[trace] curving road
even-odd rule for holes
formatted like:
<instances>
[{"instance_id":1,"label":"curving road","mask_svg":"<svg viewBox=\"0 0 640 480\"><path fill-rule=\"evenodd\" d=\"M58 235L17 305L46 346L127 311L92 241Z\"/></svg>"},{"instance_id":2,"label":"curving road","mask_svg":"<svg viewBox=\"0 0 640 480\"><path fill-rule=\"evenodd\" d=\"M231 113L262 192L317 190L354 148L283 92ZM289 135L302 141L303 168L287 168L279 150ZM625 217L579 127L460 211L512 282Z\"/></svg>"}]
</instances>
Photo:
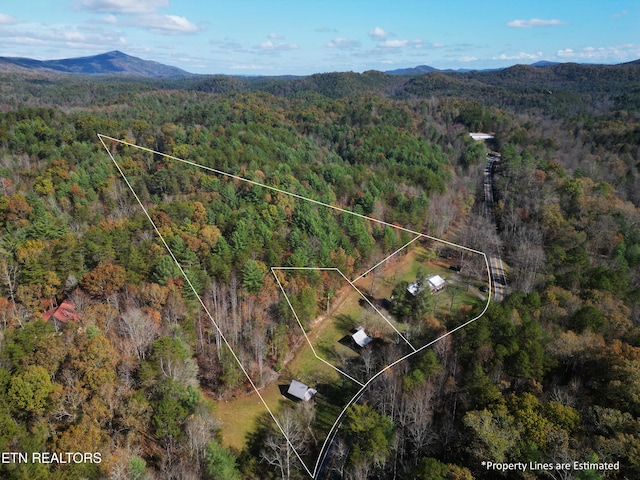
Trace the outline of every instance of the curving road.
<instances>
[{"instance_id":1,"label":"curving road","mask_svg":"<svg viewBox=\"0 0 640 480\"><path fill-rule=\"evenodd\" d=\"M498 244L496 243L490 247L489 251L485 252L487 257L491 280L490 295L493 294L495 301L499 302L504 299L506 292L506 278ZM336 464L344 461L344 458L338 458L334 449L334 440L337 434L336 429L328 440L324 453L318 462L318 466L314 478L317 480L340 480L342 477L335 468ZM484 173L485 218L493 224L494 228L497 228L495 217L493 198L493 171L494 163L500 160L500 155L489 155ZM364 387L352 401L354 404L356 399L363 393L366 386L362 386ZM459 328L465 327L462 324ZM475 321L478 317L470 321ZM422 348L428 347L430 344Z\"/></svg>"},{"instance_id":2,"label":"curving road","mask_svg":"<svg viewBox=\"0 0 640 480\"><path fill-rule=\"evenodd\" d=\"M499 245L495 244L491 248L491 250L486 252L489 260L490 274L492 280L491 285L495 301L499 302L504 299L506 292L506 278L503 263L501 258ZM500 160L500 155L489 155L487 158L487 165L484 172L485 217L497 228L495 220L495 212L493 198L493 172L494 164Z\"/></svg>"}]
</instances>

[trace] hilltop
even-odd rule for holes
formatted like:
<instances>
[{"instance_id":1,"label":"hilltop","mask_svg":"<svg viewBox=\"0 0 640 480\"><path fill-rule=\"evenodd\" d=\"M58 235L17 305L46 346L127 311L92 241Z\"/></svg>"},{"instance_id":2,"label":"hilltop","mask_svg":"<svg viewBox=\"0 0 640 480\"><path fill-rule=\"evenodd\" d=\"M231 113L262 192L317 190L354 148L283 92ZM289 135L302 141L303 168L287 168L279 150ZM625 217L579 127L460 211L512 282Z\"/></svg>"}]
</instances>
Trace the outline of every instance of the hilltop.
<instances>
[{"instance_id":1,"label":"hilltop","mask_svg":"<svg viewBox=\"0 0 640 480\"><path fill-rule=\"evenodd\" d=\"M153 61L145 60L117 51L113 51L93 56L44 61L27 58L11 57L0 57L0 72L31 73L56 73L94 75L128 75L155 78L176 78L190 76L190 73L176 67L169 66Z\"/></svg>"}]
</instances>

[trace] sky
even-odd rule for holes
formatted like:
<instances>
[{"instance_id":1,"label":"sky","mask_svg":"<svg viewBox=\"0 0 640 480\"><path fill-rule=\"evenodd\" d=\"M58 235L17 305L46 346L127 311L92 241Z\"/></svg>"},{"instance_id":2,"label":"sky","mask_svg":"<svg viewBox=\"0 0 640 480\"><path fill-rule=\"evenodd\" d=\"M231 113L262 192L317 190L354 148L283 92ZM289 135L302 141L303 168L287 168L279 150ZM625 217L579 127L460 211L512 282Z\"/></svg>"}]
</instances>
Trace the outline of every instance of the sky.
<instances>
[{"instance_id":1,"label":"sky","mask_svg":"<svg viewBox=\"0 0 640 480\"><path fill-rule=\"evenodd\" d=\"M484 2L465 0L58 0L1 0L0 5L0 56L27 57L43 60L88 56L115 50L201 74L300 75L336 71L390 70L425 65L443 69L486 69L546 61L592 63L622 63L640 58L640 0L488 0Z\"/></svg>"}]
</instances>

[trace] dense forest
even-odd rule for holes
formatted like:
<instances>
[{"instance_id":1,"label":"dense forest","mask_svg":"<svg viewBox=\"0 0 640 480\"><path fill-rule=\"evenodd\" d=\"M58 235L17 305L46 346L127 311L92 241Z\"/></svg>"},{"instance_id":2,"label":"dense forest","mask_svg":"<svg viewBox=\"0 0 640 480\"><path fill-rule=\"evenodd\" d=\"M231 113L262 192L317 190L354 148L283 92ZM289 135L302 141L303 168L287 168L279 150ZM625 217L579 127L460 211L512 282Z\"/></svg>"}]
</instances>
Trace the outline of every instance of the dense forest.
<instances>
[{"instance_id":1,"label":"dense forest","mask_svg":"<svg viewBox=\"0 0 640 480\"><path fill-rule=\"evenodd\" d=\"M376 72L315 75L301 78L191 77L180 81L0 74L0 453L83 452L83 461L10 461L3 453L0 477L10 479L254 479L310 477L293 449L306 461L321 453L333 397L354 395L346 381L312 402L279 401L275 415L288 434L289 444L260 404L240 445L228 442L220 408L252 393L249 379L260 389L279 383L299 354L304 332L328 310L343 281L319 269L274 277L271 267L337 268L347 279L359 275L411 241L414 230L485 252L499 243L507 268L507 299L491 304L483 317L378 376L345 413L318 476L335 479L640 478L640 65L515 67L502 71L398 77ZM437 311L432 297L402 297L407 285L401 283L386 309L418 338L437 338L483 310L482 302ZM482 178L488 150L502 154L494 170L496 227L485 220ZM492 470L483 463L588 464L585 468ZM101 142L98 133L227 173L221 175L117 142ZM495 137L487 145L471 140L469 131L490 131ZM616 464L615 470L593 469L602 464ZM348 211L326 208L303 197ZM385 352L376 365L390 364Z\"/></svg>"}]
</instances>

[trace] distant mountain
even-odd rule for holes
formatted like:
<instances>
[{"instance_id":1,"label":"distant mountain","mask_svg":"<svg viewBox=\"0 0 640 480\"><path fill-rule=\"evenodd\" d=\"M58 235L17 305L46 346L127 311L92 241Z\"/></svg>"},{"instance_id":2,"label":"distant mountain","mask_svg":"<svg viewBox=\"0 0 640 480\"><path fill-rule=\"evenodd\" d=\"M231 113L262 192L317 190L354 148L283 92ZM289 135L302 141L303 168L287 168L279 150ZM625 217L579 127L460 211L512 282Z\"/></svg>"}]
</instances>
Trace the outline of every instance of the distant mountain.
<instances>
[{"instance_id":1,"label":"distant mountain","mask_svg":"<svg viewBox=\"0 0 640 480\"><path fill-rule=\"evenodd\" d=\"M507 70L514 67L520 67L525 65L516 65L509 67L485 69L439 69L426 65L421 65L414 67L385 71L384 73L391 75L406 76L415 76L433 72L454 73L485 72ZM543 60L525 66L540 68L547 68L565 64L562 63ZM640 59L622 64L619 65L640 65ZM592 64L582 64L586 66L592 66Z\"/></svg>"},{"instance_id":2,"label":"distant mountain","mask_svg":"<svg viewBox=\"0 0 640 480\"><path fill-rule=\"evenodd\" d=\"M145 60L116 51L105 53L93 56L55 60L42 61L28 58L8 57L0 57L0 72L39 73L56 73L98 75L127 75L156 78L177 78L189 76L192 74L178 68L161 64L157 62Z\"/></svg>"},{"instance_id":3,"label":"distant mountain","mask_svg":"<svg viewBox=\"0 0 640 480\"><path fill-rule=\"evenodd\" d=\"M502 69L468 69L464 68L456 69L439 69L426 65L421 65L411 68L398 69L394 70L388 71L383 72L390 75L406 76L419 75L433 72L456 73L479 72L498 70Z\"/></svg>"},{"instance_id":4,"label":"distant mountain","mask_svg":"<svg viewBox=\"0 0 640 480\"><path fill-rule=\"evenodd\" d=\"M542 60L543 61L539 61L532 64L529 66L542 68L547 67L553 66L559 64L559 62L554 62Z\"/></svg>"},{"instance_id":5,"label":"distant mountain","mask_svg":"<svg viewBox=\"0 0 640 480\"><path fill-rule=\"evenodd\" d=\"M436 71L440 71L433 67L426 65L421 65L412 68L396 69L397 70L386 71L384 72L390 75L417 75L421 74Z\"/></svg>"}]
</instances>

